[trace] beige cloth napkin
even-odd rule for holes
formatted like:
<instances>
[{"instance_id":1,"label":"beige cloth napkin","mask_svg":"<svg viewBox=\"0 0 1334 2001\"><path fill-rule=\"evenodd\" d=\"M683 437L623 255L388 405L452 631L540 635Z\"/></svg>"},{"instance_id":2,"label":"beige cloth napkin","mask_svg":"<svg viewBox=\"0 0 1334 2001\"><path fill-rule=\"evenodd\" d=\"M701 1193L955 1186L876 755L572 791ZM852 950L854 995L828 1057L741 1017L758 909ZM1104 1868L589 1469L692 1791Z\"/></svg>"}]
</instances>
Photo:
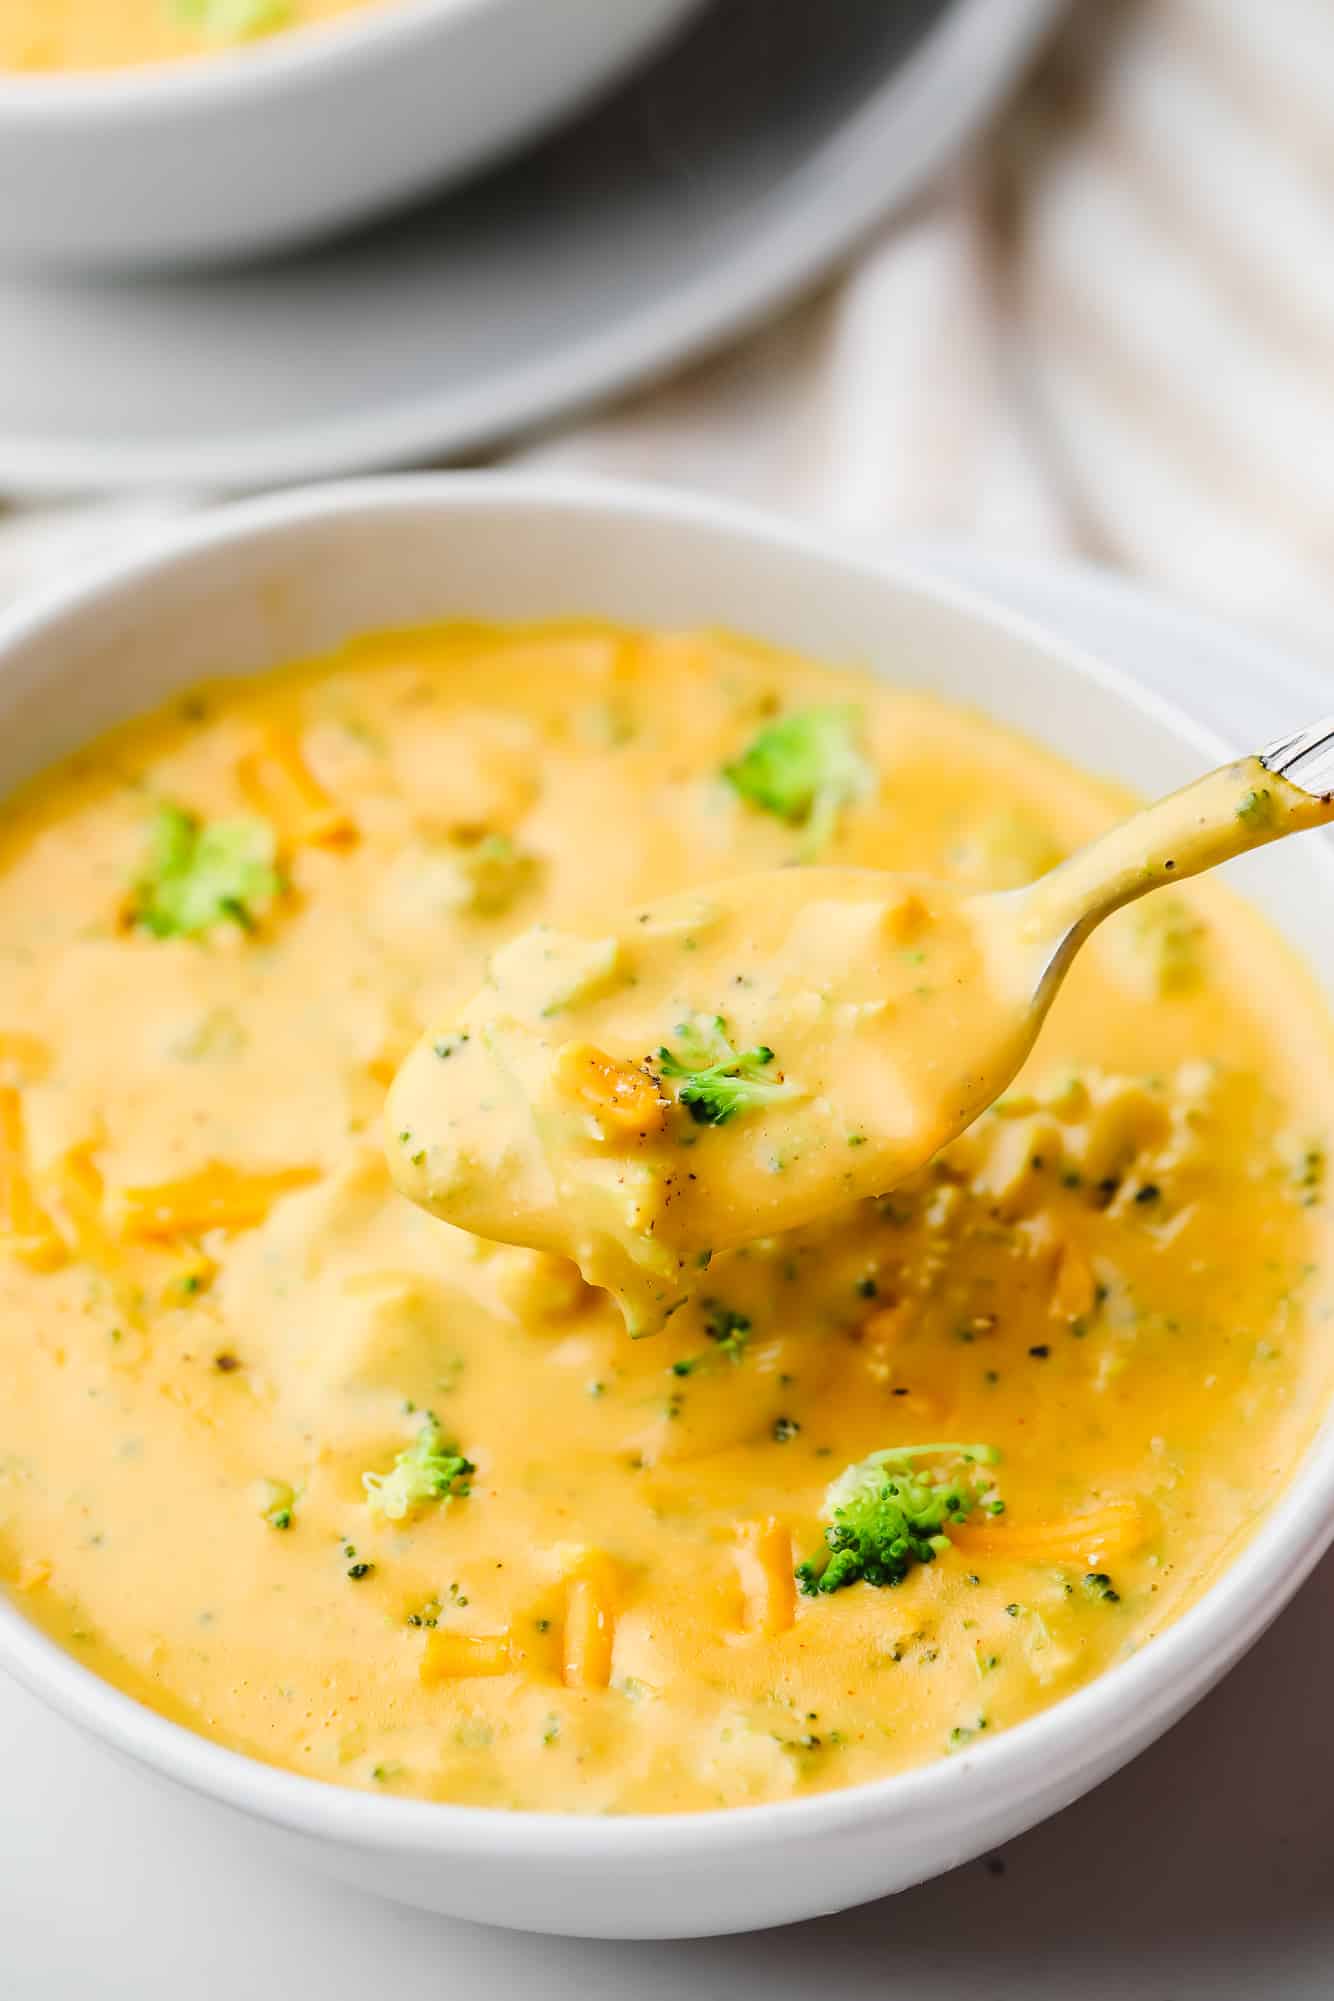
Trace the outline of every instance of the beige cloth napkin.
<instances>
[{"instance_id":1,"label":"beige cloth napkin","mask_svg":"<svg viewBox=\"0 0 1334 2001\"><path fill-rule=\"evenodd\" d=\"M514 456L533 466L669 480L789 510L890 548L900 538L954 539L1057 557L1080 554L1134 570L1186 598L1316 647L1334 634L1334 181L1334 10L1326 0L1074 0L1068 24L995 134L940 185L886 227L834 281L756 336ZM0 522L0 598L114 546L142 539L202 495L161 496L12 514Z\"/></svg>"}]
</instances>

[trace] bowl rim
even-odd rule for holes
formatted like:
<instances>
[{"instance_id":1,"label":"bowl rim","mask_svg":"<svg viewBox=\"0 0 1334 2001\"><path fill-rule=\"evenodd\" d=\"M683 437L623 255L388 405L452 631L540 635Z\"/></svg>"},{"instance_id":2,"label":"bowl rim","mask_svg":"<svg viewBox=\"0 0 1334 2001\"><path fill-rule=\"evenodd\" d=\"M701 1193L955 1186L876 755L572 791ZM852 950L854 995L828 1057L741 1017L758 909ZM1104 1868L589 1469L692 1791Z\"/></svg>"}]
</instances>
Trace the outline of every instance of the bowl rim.
<instances>
[{"instance_id":1,"label":"bowl rim","mask_svg":"<svg viewBox=\"0 0 1334 2001\"><path fill-rule=\"evenodd\" d=\"M0 1592L0 1666L52 1710L127 1757L201 1795L299 1834L384 1855L469 1856L565 1866L645 1862L772 1850L806 1838L857 1833L901 1819L931 1825L932 1811L963 1799L978 1811L1007 1800L1016 1810L1035 1804L1056 1776L1067 1800L1107 1770L1108 1744L1148 1741L1240 1657L1290 1600L1334 1539L1334 1402L1256 1532L1195 1601L1161 1633L1081 1688L987 1742L888 1777L797 1799L663 1815L520 1811L380 1796L285 1770L174 1723L107 1683L24 1618L14 1601ZM148 590L198 557L226 562L228 552L341 517L379 517L429 508L442 514L549 510L564 515L629 517L652 527L695 529L823 573L917 596L1014 638L1138 713L1149 725L1217 762L1236 749L1110 664L974 590L848 543L832 531L681 489L521 471L403 474L308 487L216 508L157 537L151 548L104 559L0 615L0 683L23 647L42 644L110 599ZM1334 844L1312 843L1312 861L1334 883Z\"/></svg>"},{"instance_id":2,"label":"bowl rim","mask_svg":"<svg viewBox=\"0 0 1334 2001\"><path fill-rule=\"evenodd\" d=\"M0 123L33 127L91 117L105 124L136 123L161 111L174 117L201 114L246 99L277 95L304 75L318 69L333 78L353 70L371 55L409 58L442 29L461 25L485 12L527 3L522 0L367 0L344 15L298 25L197 55L161 59L111 68L46 71L0 71Z\"/></svg>"}]
</instances>

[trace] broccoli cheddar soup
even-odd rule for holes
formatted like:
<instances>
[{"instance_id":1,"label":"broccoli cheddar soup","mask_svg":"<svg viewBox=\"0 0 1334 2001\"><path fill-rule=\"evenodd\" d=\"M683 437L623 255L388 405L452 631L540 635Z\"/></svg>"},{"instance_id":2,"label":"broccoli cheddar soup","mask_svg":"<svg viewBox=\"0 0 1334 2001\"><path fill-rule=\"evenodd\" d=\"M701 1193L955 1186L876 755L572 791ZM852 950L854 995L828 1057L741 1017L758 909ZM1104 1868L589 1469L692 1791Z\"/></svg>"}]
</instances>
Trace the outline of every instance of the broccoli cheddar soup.
<instances>
[{"instance_id":1,"label":"broccoli cheddar soup","mask_svg":"<svg viewBox=\"0 0 1334 2001\"><path fill-rule=\"evenodd\" d=\"M0 1581L23 1612L100 1675L196 1731L279 1766L367 1790L507 1808L660 1812L775 1800L886 1775L982 1743L1148 1643L1236 1553L1294 1467L1325 1407L1334 1287L1325 1182L1332 1036L1319 994L1259 917L1216 883L1184 885L1121 913L1087 946L1015 1086L922 1170L819 1221L702 1253L685 1301L633 1339L620 1307L557 1254L473 1237L403 1197L435 1146L490 1177L476 1199L496 1221L534 1207L530 1159L488 1156L486 1134L508 1074L437 1100L470 1129L419 1137L410 1111L437 1073L473 1077L468 1004L603 912L676 896L679 924L642 949L706 966L715 988L629 1069L589 1039L577 1001L636 979L636 946L548 964L553 1074L592 1148L614 1162L647 1120L686 1186L711 1146L798 1085L704 928L710 888L762 869L883 867L984 889L1029 881L1124 811L1120 797L972 712L715 633L634 633L592 625L392 632L270 676L204 686L45 775L0 813ZM938 965L910 910L894 938L896 1003L929 1009ZM820 1020L826 936L785 975L785 1018ZM748 1172L788 1173L783 1147Z\"/></svg>"},{"instance_id":2,"label":"broccoli cheddar soup","mask_svg":"<svg viewBox=\"0 0 1334 2001\"><path fill-rule=\"evenodd\" d=\"M388 0L0 0L0 71L48 71L106 69L193 56L244 45L277 32L328 21Z\"/></svg>"}]
</instances>

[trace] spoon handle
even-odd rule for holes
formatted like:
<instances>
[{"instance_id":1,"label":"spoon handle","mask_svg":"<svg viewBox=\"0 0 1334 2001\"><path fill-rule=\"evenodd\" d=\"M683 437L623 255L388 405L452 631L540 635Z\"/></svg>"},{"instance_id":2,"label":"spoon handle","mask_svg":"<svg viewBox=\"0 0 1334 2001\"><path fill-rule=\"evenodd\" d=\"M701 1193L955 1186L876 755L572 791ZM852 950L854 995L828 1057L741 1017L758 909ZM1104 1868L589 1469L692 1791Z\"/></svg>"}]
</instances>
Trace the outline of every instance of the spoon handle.
<instances>
[{"instance_id":1,"label":"spoon handle","mask_svg":"<svg viewBox=\"0 0 1334 2001\"><path fill-rule=\"evenodd\" d=\"M1259 753L1236 760L1148 807L1079 851L1025 891L1024 935L1036 945L1048 944L1065 958L1103 917L1147 892L1194 875L1289 834L1334 821L1334 718L1327 718Z\"/></svg>"},{"instance_id":2,"label":"spoon handle","mask_svg":"<svg viewBox=\"0 0 1334 2001\"><path fill-rule=\"evenodd\" d=\"M1334 718L1326 718L1271 745L1260 753L1260 762L1271 772L1284 777L1305 792L1327 799L1334 788Z\"/></svg>"}]
</instances>

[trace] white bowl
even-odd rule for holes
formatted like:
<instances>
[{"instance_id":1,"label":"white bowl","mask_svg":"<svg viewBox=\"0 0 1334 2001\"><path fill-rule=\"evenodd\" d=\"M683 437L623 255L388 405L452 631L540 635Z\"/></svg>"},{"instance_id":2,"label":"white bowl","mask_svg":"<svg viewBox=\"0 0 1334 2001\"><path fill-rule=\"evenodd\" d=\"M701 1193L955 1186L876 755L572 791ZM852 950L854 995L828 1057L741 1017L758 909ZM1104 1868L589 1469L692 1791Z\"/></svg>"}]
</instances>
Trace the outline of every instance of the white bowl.
<instances>
[{"instance_id":1,"label":"white bowl","mask_svg":"<svg viewBox=\"0 0 1334 2001\"><path fill-rule=\"evenodd\" d=\"M592 483L555 483L524 475L450 475L361 483L283 496L206 516L157 554L109 567L0 623L0 791L99 730L201 676L251 671L378 626L453 616L512 618L591 614L652 624L725 624L829 658L854 659L988 710L1065 753L1151 792L1169 788L1222 757L1226 748L1095 661L1049 644L1039 632L960 593L845 554L803 530L701 499ZM1252 1542L1186 1616L1124 1663L1031 1721L953 1758L880 1782L793 1802L660 1818L533 1815L379 1798L275 1770L192 1735L105 1685L0 1600L0 1666L104 1744L248 1819L252 1836L303 1854L320 1869L400 1901L505 1926L591 1936L676 1937L751 1929L824 1913L900 1889L1002 1843L1091 1788L1150 1743L1223 1675L1285 1605L1334 1536L1334 1428L1328 1422ZM1307 840L1237 867L1334 995L1334 926L1311 920L1334 899L1334 850Z\"/></svg>"},{"instance_id":2,"label":"white bowl","mask_svg":"<svg viewBox=\"0 0 1334 2001\"><path fill-rule=\"evenodd\" d=\"M0 257L100 267L214 260L271 251L351 224L481 166L592 96L699 5L701 0L400 0L202 59L95 73L0 74Z\"/></svg>"}]
</instances>

